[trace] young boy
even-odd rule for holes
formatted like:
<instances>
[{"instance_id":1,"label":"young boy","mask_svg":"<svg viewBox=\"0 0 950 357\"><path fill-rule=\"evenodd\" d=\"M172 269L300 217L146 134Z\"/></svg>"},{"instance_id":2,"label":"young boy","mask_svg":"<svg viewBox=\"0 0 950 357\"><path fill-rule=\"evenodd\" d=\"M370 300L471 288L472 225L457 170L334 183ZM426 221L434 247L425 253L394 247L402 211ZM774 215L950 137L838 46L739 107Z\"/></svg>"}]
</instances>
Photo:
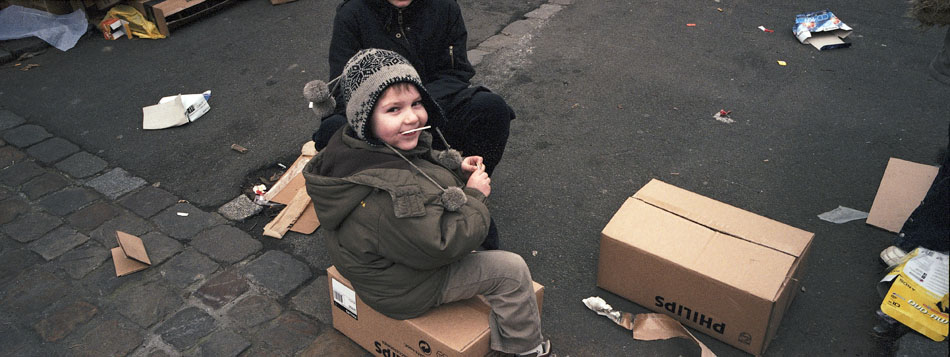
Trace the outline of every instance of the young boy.
<instances>
[{"instance_id":1,"label":"young boy","mask_svg":"<svg viewBox=\"0 0 950 357\"><path fill-rule=\"evenodd\" d=\"M431 122L442 120L442 111L429 95L412 65L397 53L378 49L360 50L346 63L340 83L346 104L347 125L332 136L327 145L304 169L306 184L325 232L327 248L333 263L367 305L391 318L404 319L418 316L435 306L483 294L490 305L491 348L500 352L523 355L548 355L551 344L541 337L539 312L528 267L518 254L497 250L473 252L485 239L489 231L490 215L484 202L492 190L480 156L439 161L446 156L432 150L432 134L421 129Z\"/></svg>"}]
</instances>

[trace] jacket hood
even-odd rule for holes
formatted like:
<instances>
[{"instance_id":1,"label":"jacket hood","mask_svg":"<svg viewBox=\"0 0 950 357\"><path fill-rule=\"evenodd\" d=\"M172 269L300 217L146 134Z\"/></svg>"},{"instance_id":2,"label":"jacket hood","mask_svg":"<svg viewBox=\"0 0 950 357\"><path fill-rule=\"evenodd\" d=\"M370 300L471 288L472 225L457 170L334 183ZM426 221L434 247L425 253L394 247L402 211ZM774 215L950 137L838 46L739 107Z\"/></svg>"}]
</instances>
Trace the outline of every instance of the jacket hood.
<instances>
[{"instance_id":1,"label":"jacket hood","mask_svg":"<svg viewBox=\"0 0 950 357\"><path fill-rule=\"evenodd\" d=\"M336 229L353 210L360 205L363 199L376 190L387 191L392 196L396 215L406 217L418 214L416 202L410 202L419 196L418 188L408 184L416 179L408 163L384 146L374 146L352 136L348 129L341 129L331 139L326 148L313 158L303 171L307 188L321 223L329 229ZM407 157L425 157L429 160L432 137L428 132L421 133L418 146L410 151L399 151Z\"/></svg>"}]
</instances>

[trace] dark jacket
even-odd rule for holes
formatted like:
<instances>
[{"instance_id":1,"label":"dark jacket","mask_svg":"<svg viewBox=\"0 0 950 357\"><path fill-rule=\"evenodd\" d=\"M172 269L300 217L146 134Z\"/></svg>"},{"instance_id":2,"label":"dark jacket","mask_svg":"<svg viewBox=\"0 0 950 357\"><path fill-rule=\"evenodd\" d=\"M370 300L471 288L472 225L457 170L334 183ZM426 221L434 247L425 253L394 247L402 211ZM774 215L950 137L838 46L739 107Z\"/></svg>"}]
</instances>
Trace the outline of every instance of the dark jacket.
<instances>
[{"instance_id":1,"label":"dark jacket","mask_svg":"<svg viewBox=\"0 0 950 357\"><path fill-rule=\"evenodd\" d=\"M457 106L468 101L475 92L488 89L470 86L470 81L475 72L467 57L467 32L458 4L453 0L414 0L406 8L398 9L385 0L348 0L339 6L334 21L329 54L329 68L330 80L341 74L346 62L361 49L377 48L395 51L408 59L418 72L427 90L447 114ZM340 95L340 91L336 91L337 113L345 113L345 104Z\"/></svg>"},{"instance_id":2,"label":"dark jacket","mask_svg":"<svg viewBox=\"0 0 950 357\"><path fill-rule=\"evenodd\" d=\"M460 259L481 244L488 232L490 217L481 192L471 188L462 188L467 197L466 203L455 212L446 211L441 204L441 190L388 148L383 146L373 146L346 133L348 129L340 129L325 148L303 170L307 189L325 233L325 243L332 262L345 278L351 281L356 292L367 305L391 318L404 319L420 315L436 304L447 277L447 265ZM431 149L432 135L424 132L416 148L402 153L443 187L463 186L459 174L437 164Z\"/></svg>"}]
</instances>

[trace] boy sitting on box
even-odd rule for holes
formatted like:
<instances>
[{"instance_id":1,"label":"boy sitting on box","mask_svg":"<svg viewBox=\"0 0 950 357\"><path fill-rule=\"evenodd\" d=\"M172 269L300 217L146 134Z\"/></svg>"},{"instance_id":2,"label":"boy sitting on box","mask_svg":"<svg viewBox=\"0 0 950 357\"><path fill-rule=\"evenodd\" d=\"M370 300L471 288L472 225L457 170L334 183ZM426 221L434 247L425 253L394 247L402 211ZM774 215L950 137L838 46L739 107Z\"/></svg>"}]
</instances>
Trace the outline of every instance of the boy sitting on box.
<instances>
[{"instance_id":1,"label":"boy sitting on box","mask_svg":"<svg viewBox=\"0 0 950 357\"><path fill-rule=\"evenodd\" d=\"M339 82L346 102L347 126L337 131L323 150L303 170L307 188L326 233L326 245L333 263L367 305L394 319L410 319L442 304L483 295L490 305L491 349L506 353L544 356L550 352L550 342L541 337L539 311L528 266L519 255L501 250L474 251L488 236L490 215L484 202L491 192L490 181L480 156L462 157L454 150L432 151L432 134L421 129L444 120L441 109L425 90L417 73L408 61L395 52L376 49L359 50L347 63Z\"/></svg>"}]
</instances>

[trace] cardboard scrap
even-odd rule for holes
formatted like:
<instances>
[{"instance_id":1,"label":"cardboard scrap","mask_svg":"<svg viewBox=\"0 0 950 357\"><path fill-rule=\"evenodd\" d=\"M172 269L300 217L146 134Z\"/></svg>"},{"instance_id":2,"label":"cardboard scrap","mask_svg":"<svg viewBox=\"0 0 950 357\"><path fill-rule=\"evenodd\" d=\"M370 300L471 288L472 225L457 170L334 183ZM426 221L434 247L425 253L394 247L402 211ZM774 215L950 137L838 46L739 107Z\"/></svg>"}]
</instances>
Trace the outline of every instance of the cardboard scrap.
<instances>
[{"instance_id":1,"label":"cardboard scrap","mask_svg":"<svg viewBox=\"0 0 950 357\"><path fill-rule=\"evenodd\" d=\"M189 122L188 118L185 113L185 109L181 97L179 96L170 101L149 106L143 108L143 129L150 130L161 129L178 126L185 124Z\"/></svg>"},{"instance_id":2,"label":"cardboard scrap","mask_svg":"<svg viewBox=\"0 0 950 357\"><path fill-rule=\"evenodd\" d=\"M615 310L600 297L591 297L581 300L588 308L602 316L606 317L617 324L631 331L634 339L647 341L654 340L664 340L672 338L681 338L690 339L700 347L702 357L715 357L716 355L706 346L687 330L684 326L674 319L666 315L657 313L646 313L634 315L630 313Z\"/></svg>"},{"instance_id":3,"label":"cardboard scrap","mask_svg":"<svg viewBox=\"0 0 950 357\"><path fill-rule=\"evenodd\" d=\"M297 159L278 181L262 197L267 201L288 205L264 229L264 235L280 239L286 233L286 229L278 228L289 223L289 231L305 234L311 234L319 227L320 223L315 212L314 206L306 194L305 180L301 172L317 152L312 140L302 146L300 155ZM296 206L289 211L290 207L301 192L306 196L306 204L302 206Z\"/></svg>"},{"instance_id":4,"label":"cardboard scrap","mask_svg":"<svg viewBox=\"0 0 950 357\"><path fill-rule=\"evenodd\" d=\"M866 223L895 233L899 232L905 222L919 205L926 195L938 172L938 167L916 163L896 158L890 158L868 216Z\"/></svg>"},{"instance_id":5,"label":"cardboard scrap","mask_svg":"<svg viewBox=\"0 0 950 357\"><path fill-rule=\"evenodd\" d=\"M146 269L151 263L146 250L142 241L139 237L120 231L116 231L116 238L119 246L112 249L111 251L116 271L116 276L118 277L126 275Z\"/></svg>"}]
</instances>

